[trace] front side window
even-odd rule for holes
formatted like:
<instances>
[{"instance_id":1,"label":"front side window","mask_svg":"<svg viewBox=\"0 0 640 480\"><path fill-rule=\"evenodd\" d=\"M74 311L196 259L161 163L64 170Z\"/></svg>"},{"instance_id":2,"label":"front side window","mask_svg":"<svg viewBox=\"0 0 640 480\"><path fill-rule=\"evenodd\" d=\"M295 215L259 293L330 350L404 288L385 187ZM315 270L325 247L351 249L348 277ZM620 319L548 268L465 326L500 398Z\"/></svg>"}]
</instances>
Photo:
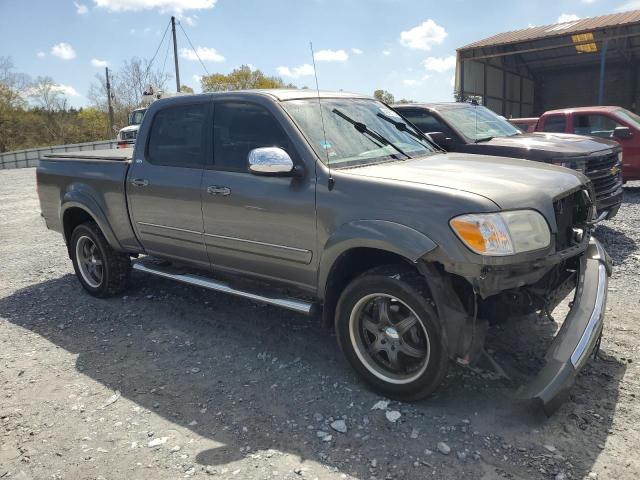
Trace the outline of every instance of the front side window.
<instances>
[{"instance_id":1,"label":"front side window","mask_svg":"<svg viewBox=\"0 0 640 480\"><path fill-rule=\"evenodd\" d=\"M147 160L153 164L180 167L198 167L203 165L205 160L205 132L208 104L190 104L188 105L178 105L162 109L155 114L150 131L147 149Z\"/></svg>"},{"instance_id":2,"label":"front side window","mask_svg":"<svg viewBox=\"0 0 640 480\"><path fill-rule=\"evenodd\" d=\"M367 99L348 98L344 99L324 98L320 102L316 99L290 100L282 103L304 134L321 161L332 166L342 166L346 167L423 156L434 152L435 148L422 138L420 133L412 130L397 113L378 101Z\"/></svg>"},{"instance_id":3,"label":"front side window","mask_svg":"<svg viewBox=\"0 0 640 480\"><path fill-rule=\"evenodd\" d=\"M574 114L574 134L597 136L603 138L612 138L614 129L623 126L608 116L596 114Z\"/></svg>"},{"instance_id":4,"label":"front side window","mask_svg":"<svg viewBox=\"0 0 640 480\"><path fill-rule=\"evenodd\" d=\"M542 131L552 133L564 133L566 130L566 119L564 115L554 115L546 118L543 125Z\"/></svg>"},{"instance_id":5,"label":"front side window","mask_svg":"<svg viewBox=\"0 0 640 480\"><path fill-rule=\"evenodd\" d=\"M422 132L427 133L441 132L451 137L451 132L449 128L438 119L431 113L422 109L400 109L401 114L422 131Z\"/></svg>"},{"instance_id":6,"label":"front side window","mask_svg":"<svg viewBox=\"0 0 640 480\"><path fill-rule=\"evenodd\" d=\"M506 120L484 106L467 105L461 104L452 107L439 110L439 114L453 127L460 132L463 136L472 141L479 141L497 137L504 137L516 135L521 132Z\"/></svg>"},{"instance_id":7,"label":"front side window","mask_svg":"<svg viewBox=\"0 0 640 480\"><path fill-rule=\"evenodd\" d=\"M248 172L248 155L251 150L262 147L279 147L291 154L288 138L276 118L265 108L259 105L250 103L229 101L216 103L214 107L214 131L213 135L214 149L214 168L227 171Z\"/></svg>"},{"instance_id":8,"label":"front side window","mask_svg":"<svg viewBox=\"0 0 640 480\"><path fill-rule=\"evenodd\" d=\"M640 116L624 108L619 109L615 110L615 114L620 118L628 123L637 129L640 129Z\"/></svg>"},{"instance_id":9,"label":"front side window","mask_svg":"<svg viewBox=\"0 0 640 480\"><path fill-rule=\"evenodd\" d=\"M130 115L129 118L129 125L140 125L142 122L145 112L146 114L146 109L142 109L138 110L134 110Z\"/></svg>"}]
</instances>

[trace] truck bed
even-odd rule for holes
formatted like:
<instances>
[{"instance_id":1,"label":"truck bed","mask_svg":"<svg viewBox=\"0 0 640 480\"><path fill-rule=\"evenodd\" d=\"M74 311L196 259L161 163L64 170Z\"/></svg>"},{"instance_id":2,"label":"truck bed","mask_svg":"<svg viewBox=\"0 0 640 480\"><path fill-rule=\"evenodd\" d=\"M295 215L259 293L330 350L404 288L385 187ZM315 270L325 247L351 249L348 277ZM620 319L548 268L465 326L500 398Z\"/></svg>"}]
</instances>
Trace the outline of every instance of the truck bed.
<instances>
[{"instance_id":1,"label":"truck bed","mask_svg":"<svg viewBox=\"0 0 640 480\"><path fill-rule=\"evenodd\" d=\"M89 210L109 241L121 250L137 252L140 248L130 222L126 198L126 180L133 149L113 149L108 150L68 152L55 153L42 157L37 173L38 190L42 215L49 228L64 233L64 218L66 208L90 206Z\"/></svg>"},{"instance_id":2,"label":"truck bed","mask_svg":"<svg viewBox=\"0 0 640 480\"><path fill-rule=\"evenodd\" d=\"M128 161L132 159L133 153L133 148L126 148L124 149L91 150L68 152L61 152L48 154L43 156L44 159L60 159L83 160L100 160L123 161Z\"/></svg>"}]
</instances>

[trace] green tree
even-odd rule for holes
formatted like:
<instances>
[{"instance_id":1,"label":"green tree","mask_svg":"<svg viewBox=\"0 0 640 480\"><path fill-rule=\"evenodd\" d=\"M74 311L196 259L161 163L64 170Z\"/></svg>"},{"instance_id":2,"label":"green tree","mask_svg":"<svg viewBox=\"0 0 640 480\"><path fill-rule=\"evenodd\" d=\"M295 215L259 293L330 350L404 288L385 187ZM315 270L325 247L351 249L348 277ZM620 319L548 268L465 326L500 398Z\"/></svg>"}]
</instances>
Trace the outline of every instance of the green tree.
<instances>
[{"instance_id":1,"label":"green tree","mask_svg":"<svg viewBox=\"0 0 640 480\"><path fill-rule=\"evenodd\" d=\"M194 89L186 85L181 85L180 89L182 93L187 93L192 94L194 93Z\"/></svg>"},{"instance_id":2,"label":"green tree","mask_svg":"<svg viewBox=\"0 0 640 480\"><path fill-rule=\"evenodd\" d=\"M375 98L380 101L387 104L393 104L394 102L394 95L389 92L385 90L381 89L376 89L373 94L374 98Z\"/></svg>"},{"instance_id":3,"label":"green tree","mask_svg":"<svg viewBox=\"0 0 640 480\"><path fill-rule=\"evenodd\" d=\"M77 116L78 122L81 128L79 133L82 137L81 142L92 141L98 139L109 138L112 134L109 129L109 123L108 116L102 111L94 107L80 109Z\"/></svg>"},{"instance_id":4,"label":"green tree","mask_svg":"<svg viewBox=\"0 0 640 480\"><path fill-rule=\"evenodd\" d=\"M274 76L267 76L258 69L252 70L248 65L243 65L228 74L214 73L210 75L206 75L201 78L201 87L204 92L210 92L236 90L251 89L290 88L297 88L293 84L285 84L281 78Z\"/></svg>"}]
</instances>

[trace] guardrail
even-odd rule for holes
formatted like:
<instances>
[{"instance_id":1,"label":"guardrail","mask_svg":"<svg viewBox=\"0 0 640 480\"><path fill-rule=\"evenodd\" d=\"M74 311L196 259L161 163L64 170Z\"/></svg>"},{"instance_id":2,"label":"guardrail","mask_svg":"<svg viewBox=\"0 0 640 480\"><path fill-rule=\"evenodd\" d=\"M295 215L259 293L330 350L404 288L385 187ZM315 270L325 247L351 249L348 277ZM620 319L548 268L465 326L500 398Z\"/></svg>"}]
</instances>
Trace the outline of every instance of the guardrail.
<instances>
[{"instance_id":1,"label":"guardrail","mask_svg":"<svg viewBox=\"0 0 640 480\"><path fill-rule=\"evenodd\" d=\"M117 148L117 140L104 140L100 141L55 146L43 147L0 153L0 169L8 169L32 167L38 166L40 157L45 154L89 150L99 150Z\"/></svg>"}]
</instances>

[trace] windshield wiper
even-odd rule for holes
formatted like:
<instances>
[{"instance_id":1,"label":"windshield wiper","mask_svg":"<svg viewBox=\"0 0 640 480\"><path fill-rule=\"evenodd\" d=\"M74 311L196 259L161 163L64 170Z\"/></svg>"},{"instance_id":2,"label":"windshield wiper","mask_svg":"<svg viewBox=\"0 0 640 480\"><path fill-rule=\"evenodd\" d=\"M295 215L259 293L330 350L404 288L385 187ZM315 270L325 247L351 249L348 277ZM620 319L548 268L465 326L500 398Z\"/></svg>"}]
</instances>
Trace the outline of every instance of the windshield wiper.
<instances>
[{"instance_id":1,"label":"windshield wiper","mask_svg":"<svg viewBox=\"0 0 640 480\"><path fill-rule=\"evenodd\" d=\"M369 138L375 142L376 141L389 146L393 148L399 153L403 155L408 159L411 159L412 157L406 153L396 145L390 141L380 134L371 129L365 124L361 122L357 122L336 108L331 111L342 118L346 121L352 124L356 130Z\"/></svg>"},{"instance_id":2,"label":"windshield wiper","mask_svg":"<svg viewBox=\"0 0 640 480\"><path fill-rule=\"evenodd\" d=\"M494 136L487 136L482 138L476 139L474 143L478 143L491 141L493 138L494 140Z\"/></svg>"},{"instance_id":3,"label":"windshield wiper","mask_svg":"<svg viewBox=\"0 0 640 480\"><path fill-rule=\"evenodd\" d=\"M378 117L390 123L395 126L398 130L406 133L418 140L420 144L430 149L432 142L426 135L422 133L418 130L409 129L406 123L393 120L393 119L381 113L377 113ZM426 145L419 140L426 140L430 145Z\"/></svg>"}]
</instances>

